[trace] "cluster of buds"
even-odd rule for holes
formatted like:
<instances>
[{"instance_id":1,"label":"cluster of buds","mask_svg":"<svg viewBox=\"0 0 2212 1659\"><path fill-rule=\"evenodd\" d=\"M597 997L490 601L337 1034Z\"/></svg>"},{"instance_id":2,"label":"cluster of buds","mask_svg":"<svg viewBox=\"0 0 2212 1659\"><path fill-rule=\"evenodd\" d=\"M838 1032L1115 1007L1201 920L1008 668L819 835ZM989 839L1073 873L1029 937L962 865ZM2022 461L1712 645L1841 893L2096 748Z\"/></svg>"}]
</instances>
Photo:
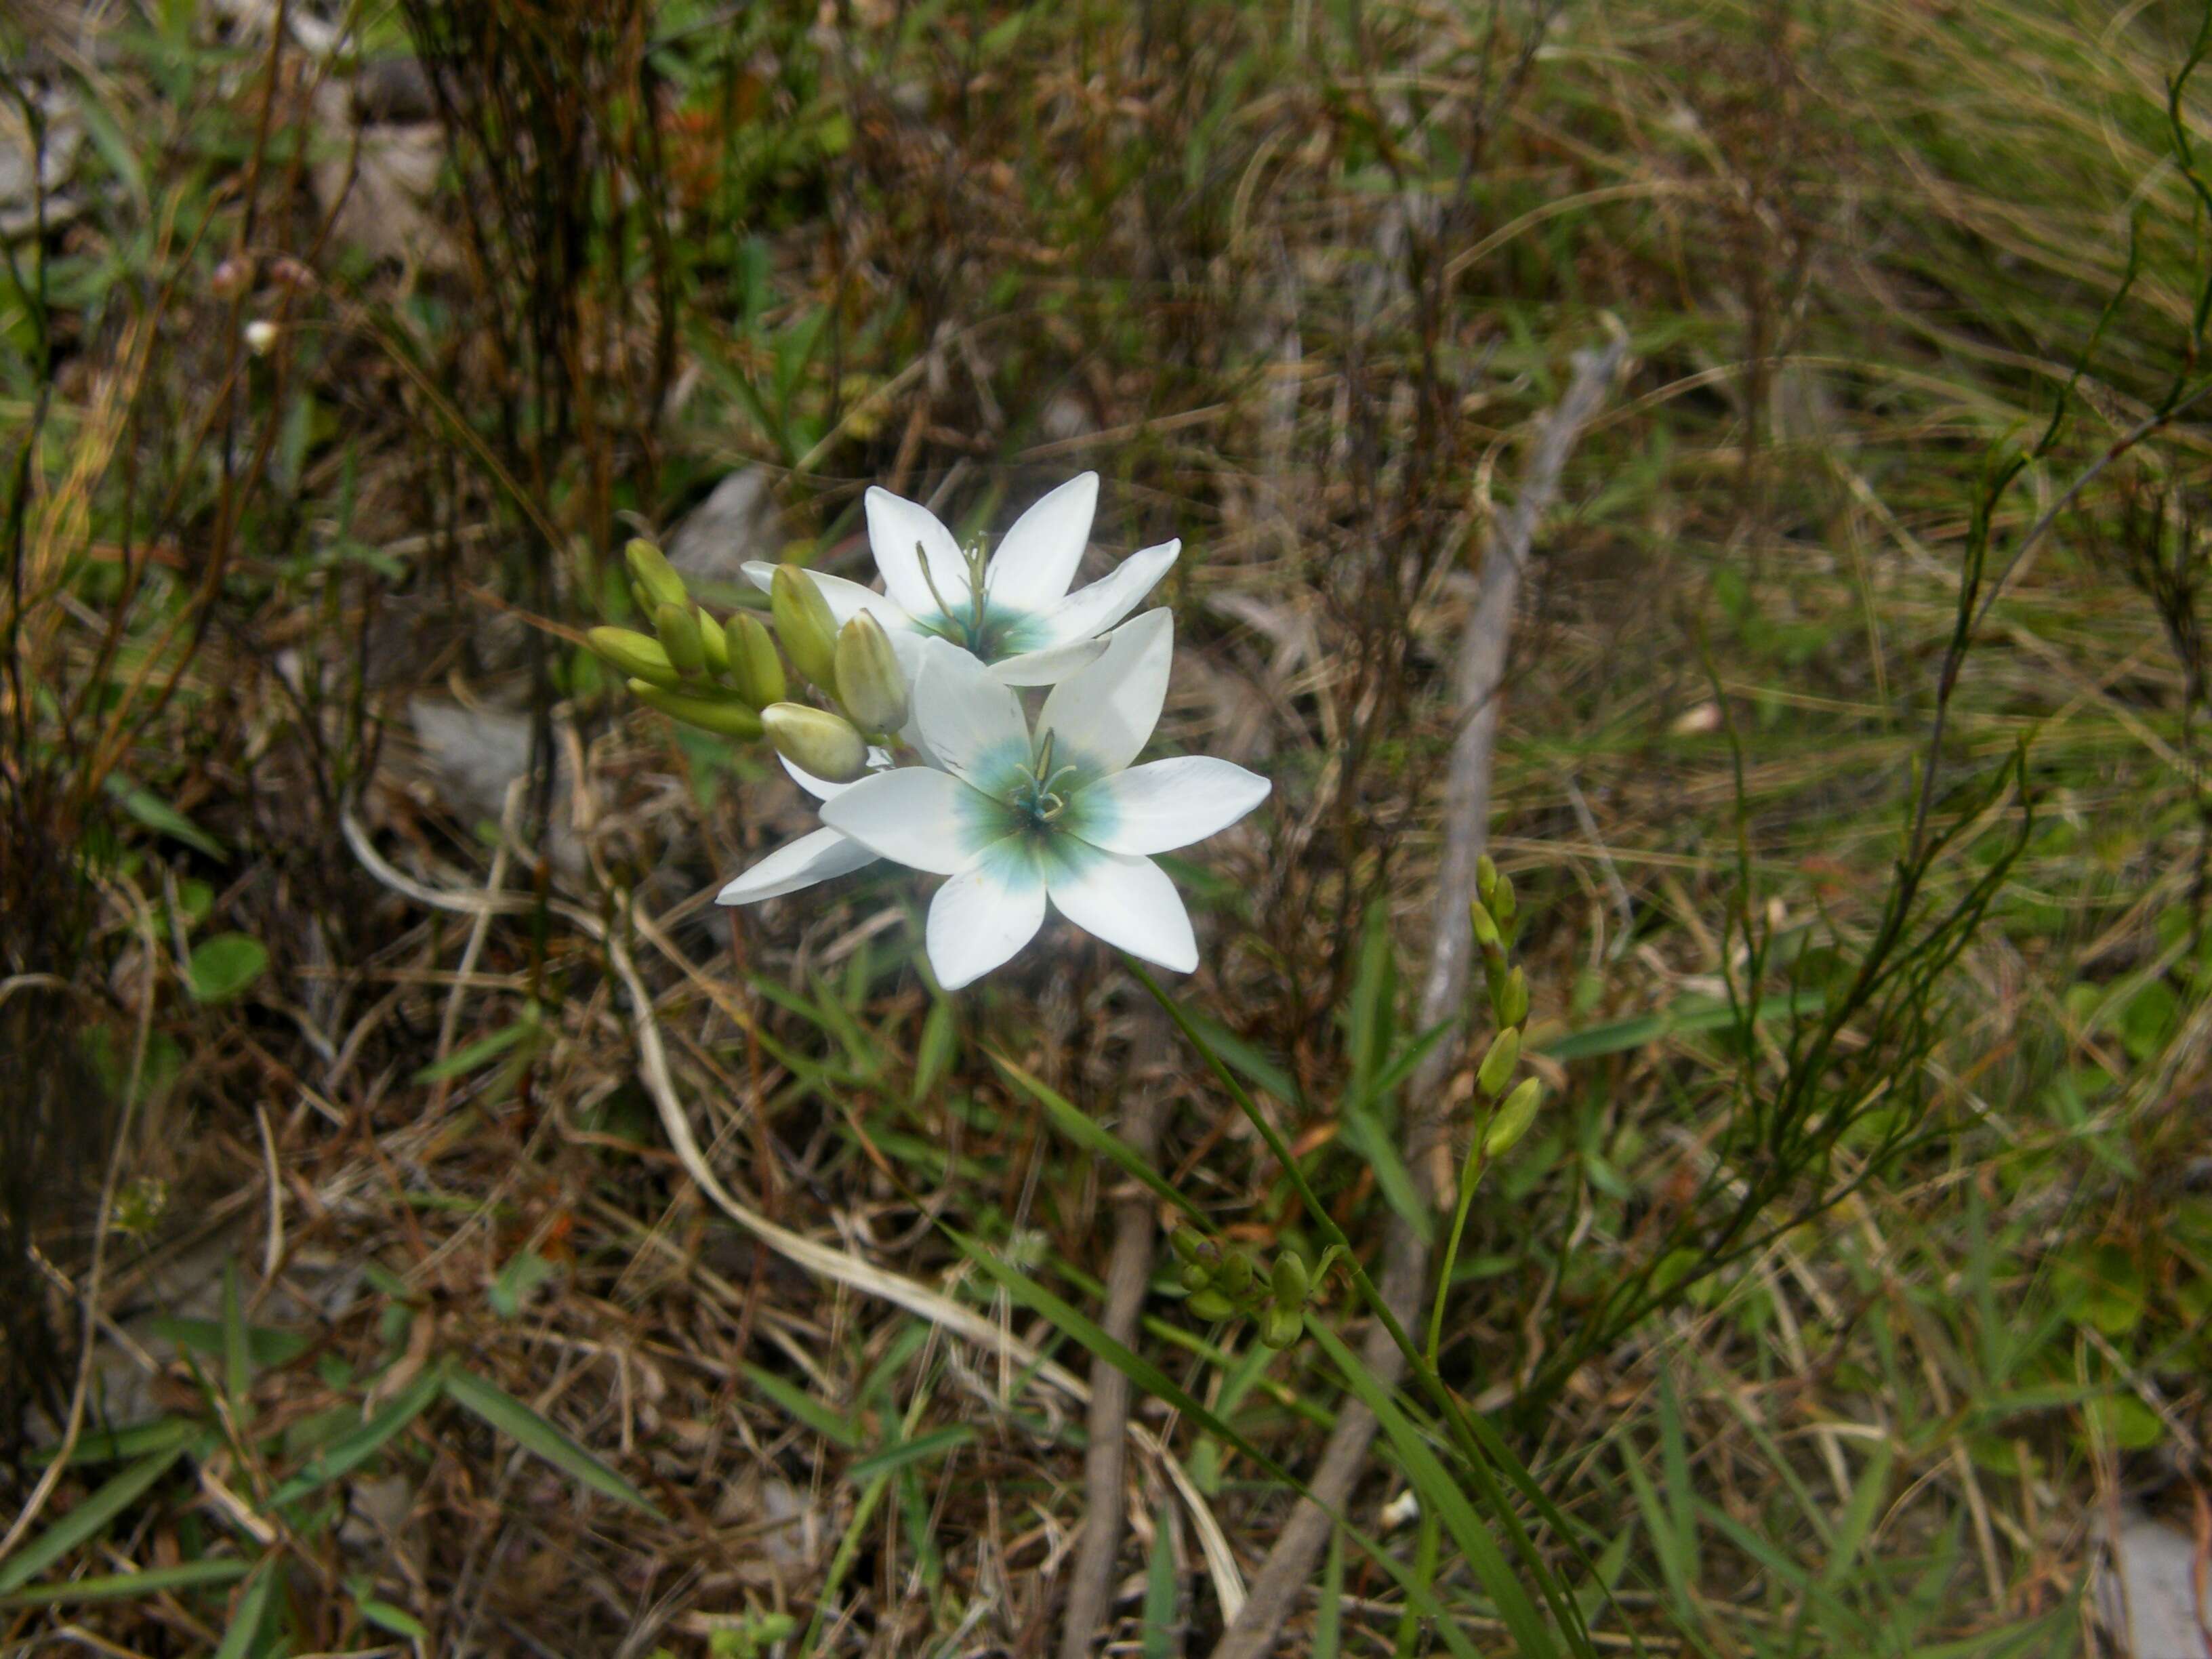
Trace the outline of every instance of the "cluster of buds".
<instances>
[{"instance_id":1,"label":"cluster of buds","mask_svg":"<svg viewBox=\"0 0 2212 1659\"><path fill-rule=\"evenodd\" d=\"M1480 1158L1487 1159L1503 1153L1520 1139L1533 1122L1542 1096L1538 1079L1528 1076L1508 1091L1519 1061L1530 1002L1525 974L1520 966L1510 964L1509 954L1517 931L1517 906L1511 878L1500 873L1486 854L1479 860L1477 876L1478 897L1469 904L1472 929L1481 955L1497 1034L1476 1072L1476 1085L1482 1099L1492 1106L1487 1127L1478 1143Z\"/></svg>"},{"instance_id":2,"label":"cluster of buds","mask_svg":"<svg viewBox=\"0 0 2212 1659\"><path fill-rule=\"evenodd\" d=\"M586 637L594 653L627 676L630 691L660 713L717 735L743 739L766 738L791 764L830 784L850 782L868 771L870 748L903 727L909 715L908 684L882 625L864 611L838 627L817 584L793 567L778 567L769 584L769 623L746 609L720 621L691 598L682 577L652 544L638 538L625 549L632 594L653 632L611 626L593 628ZM827 709L791 699L787 662L799 681L810 684L832 706Z\"/></svg>"},{"instance_id":3,"label":"cluster of buds","mask_svg":"<svg viewBox=\"0 0 2212 1659\"><path fill-rule=\"evenodd\" d=\"M1279 1253L1264 1279L1249 1253L1233 1248L1225 1250L1189 1227L1178 1227L1169 1236L1180 1261L1179 1279L1188 1293L1187 1305L1194 1314L1212 1322L1249 1317L1258 1320L1261 1341L1273 1349L1285 1349L1297 1341L1304 1330L1304 1310L1313 1288L1313 1277L1303 1260L1290 1249Z\"/></svg>"}]
</instances>

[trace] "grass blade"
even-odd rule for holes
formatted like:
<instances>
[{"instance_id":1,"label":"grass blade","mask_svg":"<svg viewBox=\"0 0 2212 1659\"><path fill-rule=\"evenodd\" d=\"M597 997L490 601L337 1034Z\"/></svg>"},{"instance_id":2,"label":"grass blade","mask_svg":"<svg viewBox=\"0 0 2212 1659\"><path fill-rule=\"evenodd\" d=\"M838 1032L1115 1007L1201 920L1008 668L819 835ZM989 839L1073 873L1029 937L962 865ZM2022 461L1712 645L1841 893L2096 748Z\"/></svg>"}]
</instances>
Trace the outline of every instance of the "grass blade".
<instances>
[{"instance_id":1,"label":"grass blade","mask_svg":"<svg viewBox=\"0 0 2212 1659\"><path fill-rule=\"evenodd\" d=\"M1057 1129L1084 1151L1108 1159L1163 1200L1199 1223L1204 1219L1195 1206L1116 1135L1107 1130L1054 1091L1012 1061L994 1053L989 1056L1010 1080L1042 1106Z\"/></svg>"},{"instance_id":2,"label":"grass blade","mask_svg":"<svg viewBox=\"0 0 2212 1659\"><path fill-rule=\"evenodd\" d=\"M434 1372L426 1372L414 1379L380 1411L321 1450L302 1471L278 1486L270 1498L273 1505L289 1504L341 1477L369 1459L404 1431L439 1395L441 1379Z\"/></svg>"},{"instance_id":3,"label":"grass blade","mask_svg":"<svg viewBox=\"0 0 2212 1659\"><path fill-rule=\"evenodd\" d=\"M457 1405L594 1491L659 1519L665 1518L641 1491L568 1437L561 1430L527 1405L475 1375L456 1369L447 1373L442 1379L445 1394Z\"/></svg>"},{"instance_id":4,"label":"grass blade","mask_svg":"<svg viewBox=\"0 0 2212 1659\"><path fill-rule=\"evenodd\" d=\"M245 1577L250 1570L246 1562L228 1559L187 1562L137 1572L101 1575L17 1591L0 1597L0 1607L52 1606L74 1601L133 1599L164 1591L229 1583Z\"/></svg>"},{"instance_id":5,"label":"grass blade","mask_svg":"<svg viewBox=\"0 0 2212 1659\"><path fill-rule=\"evenodd\" d=\"M118 1474L29 1543L0 1569L0 1597L7 1596L67 1556L75 1548L95 1536L156 1483L185 1450L184 1443L151 1452Z\"/></svg>"}]
</instances>

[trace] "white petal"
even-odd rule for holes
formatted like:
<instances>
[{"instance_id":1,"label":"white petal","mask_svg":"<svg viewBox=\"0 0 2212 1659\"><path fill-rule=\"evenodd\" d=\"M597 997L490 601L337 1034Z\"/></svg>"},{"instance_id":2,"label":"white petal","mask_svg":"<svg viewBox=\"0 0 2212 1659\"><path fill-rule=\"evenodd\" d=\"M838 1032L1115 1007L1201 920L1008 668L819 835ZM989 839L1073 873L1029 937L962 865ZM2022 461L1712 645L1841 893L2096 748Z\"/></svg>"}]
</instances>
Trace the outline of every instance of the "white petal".
<instances>
[{"instance_id":1,"label":"white petal","mask_svg":"<svg viewBox=\"0 0 2212 1659\"><path fill-rule=\"evenodd\" d=\"M1097 635L1113 627L1131 612L1171 567L1180 551L1178 540L1137 551L1103 579L1068 595L1038 617L1037 626L1047 644L1057 644Z\"/></svg>"},{"instance_id":2,"label":"white petal","mask_svg":"<svg viewBox=\"0 0 2212 1659\"><path fill-rule=\"evenodd\" d=\"M918 766L889 770L860 779L821 805L823 822L895 862L933 873L951 874L967 868L992 838L993 805L952 775Z\"/></svg>"},{"instance_id":3,"label":"white petal","mask_svg":"<svg viewBox=\"0 0 2212 1659\"><path fill-rule=\"evenodd\" d=\"M1096 472L1085 472L1054 489L1024 512L1006 533L990 559L986 580L992 603L1022 611L1042 611L1065 598L1087 544L1096 507L1098 482Z\"/></svg>"},{"instance_id":4,"label":"white petal","mask_svg":"<svg viewBox=\"0 0 2212 1659\"><path fill-rule=\"evenodd\" d=\"M872 548L890 596L916 617L936 614L939 608L929 586L932 580L946 605L957 607L967 602L969 592L965 562L952 534L927 508L872 486L864 498ZM927 558L928 578L924 578L923 557Z\"/></svg>"},{"instance_id":5,"label":"white petal","mask_svg":"<svg viewBox=\"0 0 2212 1659\"><path fill-rule=\"evenodd\" d=\"M1007 658L989 665L992 675L1004 684L1016 687L1054 685L1103 653L1108 642L1103 638L1090 638Z\"/></svg>"},{"instance_id":6,"label":"white petal","mask_svg":"<svg viewBox=\"0 0 2212 1659\"><path fill-rule=\"evenodd\" d=\"M1032 939L1042 923L1046 908L1045 884L1022 837L1009 837L988 849L971 866L946 883L933 899L925 933L931 965L945 989L958 989L1008 960Z\"/></svg>"},{"instance_id":7,"label":"white petal","mask_svg":"<svg viewBox=\"0 0 2212 1659\"><path fill-rule=\"evenodd\" d=\"M1170 851L1209 837L1245 816L1265 799L1271 787L1268 780L1225 760L1205 757L1185 757L1146 763L1107 776L1074 797L1073 818L1084 839L1115 853L1139 854Z\"/></svg>"},{"instance_id":8,"label":"white petal","mask_svg":"<svg viewBox=\"0 0 2212 1659\"><path fill-rule=\"evenodd\" d=\"M953 774L982 789L994 792L1005 785L1009 770L1027 763L1030 748L1028 726L1018 693L997 679L973 654L942 641L926 643L914 688L915 720L930 752Z\"/></svg>"},{"instance_id":9,"label":"white petal","mask_svg":"<svg viewBox=\"0 0 2212 1659\"><path fill-rule=\"evenodd\" d=\"M1047 878L1052 904L1071 921L1109 944L1173 970L1188 973L1197 965L1197 950L1187 910L1169 878L1151 860L1078 845L1049 866Z\"/></svg>"},{"instance_id":10,"label":"white petal","mask_svg":"<svg viewBox=\"0 0 2212 1659\"><path fill-rule=\"evenodd\" d=\"M798 767L787 757L778 756L783 768L800 787L817 799L826 800L850 787L850 783L834 783L814 775ZM872 746L868 751L868 767L872 772L888 769L891 765L892 757L889 750Z\"/></svg>"},{"instance_id":11,"label":"white petal","mask_svg":"<svg viewBox=\"0 0 2212 1659\"><path fill-rule=\"evenodd\" d=\"M1054 735L1054 766L1070 762L1084 767L1085 782L1124 769L1141 751L1157 724L1164 698L1172 653L1172 613L1164 607L1144 614L1115 631L1100 658L1060 683L1048 696L1038 722L1039 742L1048 729Z\"/></svg>"},{"instance_id":12,"label":"white petal","mask_svg":"<svg viewBox=\"0 0 2212 1659\"><path fill-rule=\"evenodd\" d=\"M785 895L877 862L877 854L832 829L823 829L802 836L751 866L718 893L716 902L726 905L750 904Z\"/></svg>"}]
</instances>

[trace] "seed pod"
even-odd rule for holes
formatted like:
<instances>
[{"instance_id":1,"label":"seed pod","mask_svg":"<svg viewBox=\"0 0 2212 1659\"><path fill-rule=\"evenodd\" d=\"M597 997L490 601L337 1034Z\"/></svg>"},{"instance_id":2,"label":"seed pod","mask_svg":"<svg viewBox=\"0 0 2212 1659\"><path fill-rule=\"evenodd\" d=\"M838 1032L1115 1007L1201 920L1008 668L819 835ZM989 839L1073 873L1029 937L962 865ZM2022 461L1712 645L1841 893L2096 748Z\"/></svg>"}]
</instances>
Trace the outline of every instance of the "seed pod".
<instances>
[{"instance_id":1,"label":"seed pod","mask_svg":"<svg viewBox=\"0 0 2212 1659\"><path fill-rule=\"evenodd\" d=\"M785 699L787 687L783 667L774 638L766 625L750 612L740 611L732 616L726 628L726 647L730 661L732 678L741 696L757 710Z\"/></svg>"},{"instance_id":2,"label":"seed pod","mask_svg":"<svg viewBox=\"0 0 2212 1659\"><path fill-rule=\"evenodd\" d=\"M747 740L757 739L763 732L762 717L732 694L708 690L696 694L670 690L633 678L629 683L629 690L645 703L671 717L718 735Z\"/></svg>"},{"instance_id":3,"label":"seed pod","mask_svg":"<svg viewBox=\"0 0 2212 1659\"><path fill-rule=\"evenodd\" d=\"M906 724L909 711L908 687L887 634L875 617L864 611L853 616L838 633L835 653L836 693L850 717L866 731L879 733L895 732Z\"/></svg>"},{"instance_id":4,"label":"seed pod","mask_svg":"<svg viewBox=\"0 0 2212 1659\"><path fill-rule=\"evenodd\" d=\"M776 751L799 769L832 784L850 782L865 775L867 768L867 746L860 733L840 715L786 701L761 710L760 721Z\"/></svg>"},{"instance_id":5,"label":"seed pod","mask_svg":"<svg viewBox=\"0 0 2212 1659\"><path fill-rule=\"evenodd\" d=\"M731 674L732 663L724 629L702 607L694 607L694 620L697 631L706 672L711 676L726 678Z\"/></svg>"},{"instance_id":6,"label":"seed pod","mask_svg":"<svg viewBox=\"0 0 2212 1659\"><path fill-rule=\"evenodd\" d=\"M770 590L772 617L785 652L802 675L822 690L834 691L836 682L836 622L816 582L799 568L784 564L775 570Z\"/></svg>"},{"instance_id":7,"label":"seed pod","mask_svg":"<svg viewBox=\"0 0 2212 1659\"><path fill-rule=\"evenodd\" d=\"M585 638L593 653L629 677L659 686L678 685L681 678L661 645L651 636L627 629L603 626L591 629Z\"/></svg>"},{"instance_id":8,"label":"seed pod","mask_svg":"<svg viewBox=\"0 0 2212 1659\"><path fill-rule=\"evenodd\" d=\"M1532 1123L1541 1099L1541 1088L1537 1078L1526 1078L1504 1101L1484 1136L1483 1149L1485 1158L1494 1158L1507 1151L1522 1138Z\"/></svg>"},{"instance_id":9,"label":"seed pod","mask_svg":"<svg viewBox=\"0 0 2212 1659\"><path fill-rule=\"evenodd\" d=\"M1480 900L1470 901L1469 909L1472 929L1477 941L1486 951L1493 951L1502 949L1503 940L1498 924Z\"/></svg>"},{"instance_id":10,"label":"seed pod","mask_svg":"<svg viewBox=\"0 0 2212 1659\"><path fill-rule=\"evenodd\" d=\"M704 672L705 660L696 622L690 610L683 605L665 604L659 606L653 614L655 631L671 661L679 672L690 677Z\"/></svg>"},{"instance_id":11,"label":"seed pod","mask_svg":"<svg viewBox=\"0 0 2212 1659\"><path fill-rule=\"evenodd\" d=\"M1264 1314L1261 1323L1261 1340L1269 1348L1279 1350L1286 1348L1296 1343L1304 1333L1304 1322L1303 1313L1300 1310L1271 1306Z\"/></svg>"},{"instance_id":12,"label":"seed pod","mask_svg":"<svg viewBox=\"0 0 2212 1659\"><path fill-rule=\"evenodd\" d=\"M1495 1012L1501 1026L1518 1026L1525 1021L1528 1012L1529 1000L1526 978L1522 969L1516 965L1507 975L1498 999L1499 1006Z\"/></svg>"},{"instance_id":13,"label":"seed pod","mask_svg":"<svg viewBox=\"0 0 2212 1659\"><path fill-rule=\"evenodd\" d=\"M683 578L653 544L641 538L629 541L625 549L625 560L633 580L650 601L644 607L649 613L661 605L685 605L690 599Z\"/></svg>"},{"instance_id":14,"label":"seed pod","mask_svg":"<svg viewBox=\"0 0 2212 1659\"><path fill-rule=\"evenodd\" d=\"M1518 1027L1509 1027L1495 1038L1483 1060L1477 1075L1478 1086L1484 1094L1494 1098L1503 1091L1518 1062L1521 1043Z\"/></svg>"},{"instance_id":15,"label":"seed pod","mask_svg":"<svg viewBox=\"0 0 2212 1659\"><path fill-rule=\"evenodd\" d=\"M1310 1279L1304 1261L1294 1253L1286 1251L1276 1257L1270 1277L1270 1291L1274 1307L1282 1310L1303 1309L1310 1291Z\"/></svg>"},{"instance_id":16,"label":"seed pod","mask_svg":"<svg viewBox=\"0 0 2212 1659\"><path fill-rule=\"evenodd\" d=\"M1195 1292L1187 1298L1186 1305L1197 1316L1210 1321L1219 1321L1234 1317L1237 1311L1237 1304L1217 1289L1206 1289Z\"/></svg>"},{"instance_id":17,"label":"seed pod","mask_svg":"<svg viewBox=\"0 0 2212 1659\"><path fill-rule=\"evenodd\" d=\"M1212 1281L1213 1271L1210 1266L1200 1261L1189 1261L1180 1264L1178 1279L1186 1290L1194 1292L1206 1288Z\"/></svg>"},{"instance_id":18,"label":"seed pod","mask_svg":"<svg viewBox=\"0 0 2212 1659\"><path fill-rule=\"evenodd\" d=\"M1485 853L1478 857L1476 884L1478 895L1484 904L1490 905L1493 901L1498 878L1498 872L1494 861Z\"/></svg>"},{"instance_id":19,"label":"seed pod","mask_svg":"<svg viewBox=\"0 0 2212 1659\"><path fill-rule=\"evenodd\" d=\"M1491 902L1496 920L1502 929L1510 927L1517 909L1516 890L1510 876L1501 876L1496 884L1494 897Z\"/></svg>"}]
</instances>

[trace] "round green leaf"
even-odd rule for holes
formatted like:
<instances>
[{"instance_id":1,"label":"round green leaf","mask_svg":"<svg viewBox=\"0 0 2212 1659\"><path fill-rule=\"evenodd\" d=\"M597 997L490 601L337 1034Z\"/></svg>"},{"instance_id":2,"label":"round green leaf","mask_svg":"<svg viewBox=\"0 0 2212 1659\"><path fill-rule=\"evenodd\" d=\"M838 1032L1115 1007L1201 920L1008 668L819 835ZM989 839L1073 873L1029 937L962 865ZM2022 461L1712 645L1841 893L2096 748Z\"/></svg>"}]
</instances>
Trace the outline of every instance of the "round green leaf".
<instances>
[{"instance_id":1,"label":"round green leaf","mask_svg":"<svg viewBox=\"0 0 2212 1659\"><path fill-rule=\"evenodd\" d=\"M244 993L264 972L269 961L266 948L258 940L245 933L231 933L209 938L193 949L186 967L186 985L194 1000L204 1005L228 1001Z\"/></svg>"}]
</instances>

